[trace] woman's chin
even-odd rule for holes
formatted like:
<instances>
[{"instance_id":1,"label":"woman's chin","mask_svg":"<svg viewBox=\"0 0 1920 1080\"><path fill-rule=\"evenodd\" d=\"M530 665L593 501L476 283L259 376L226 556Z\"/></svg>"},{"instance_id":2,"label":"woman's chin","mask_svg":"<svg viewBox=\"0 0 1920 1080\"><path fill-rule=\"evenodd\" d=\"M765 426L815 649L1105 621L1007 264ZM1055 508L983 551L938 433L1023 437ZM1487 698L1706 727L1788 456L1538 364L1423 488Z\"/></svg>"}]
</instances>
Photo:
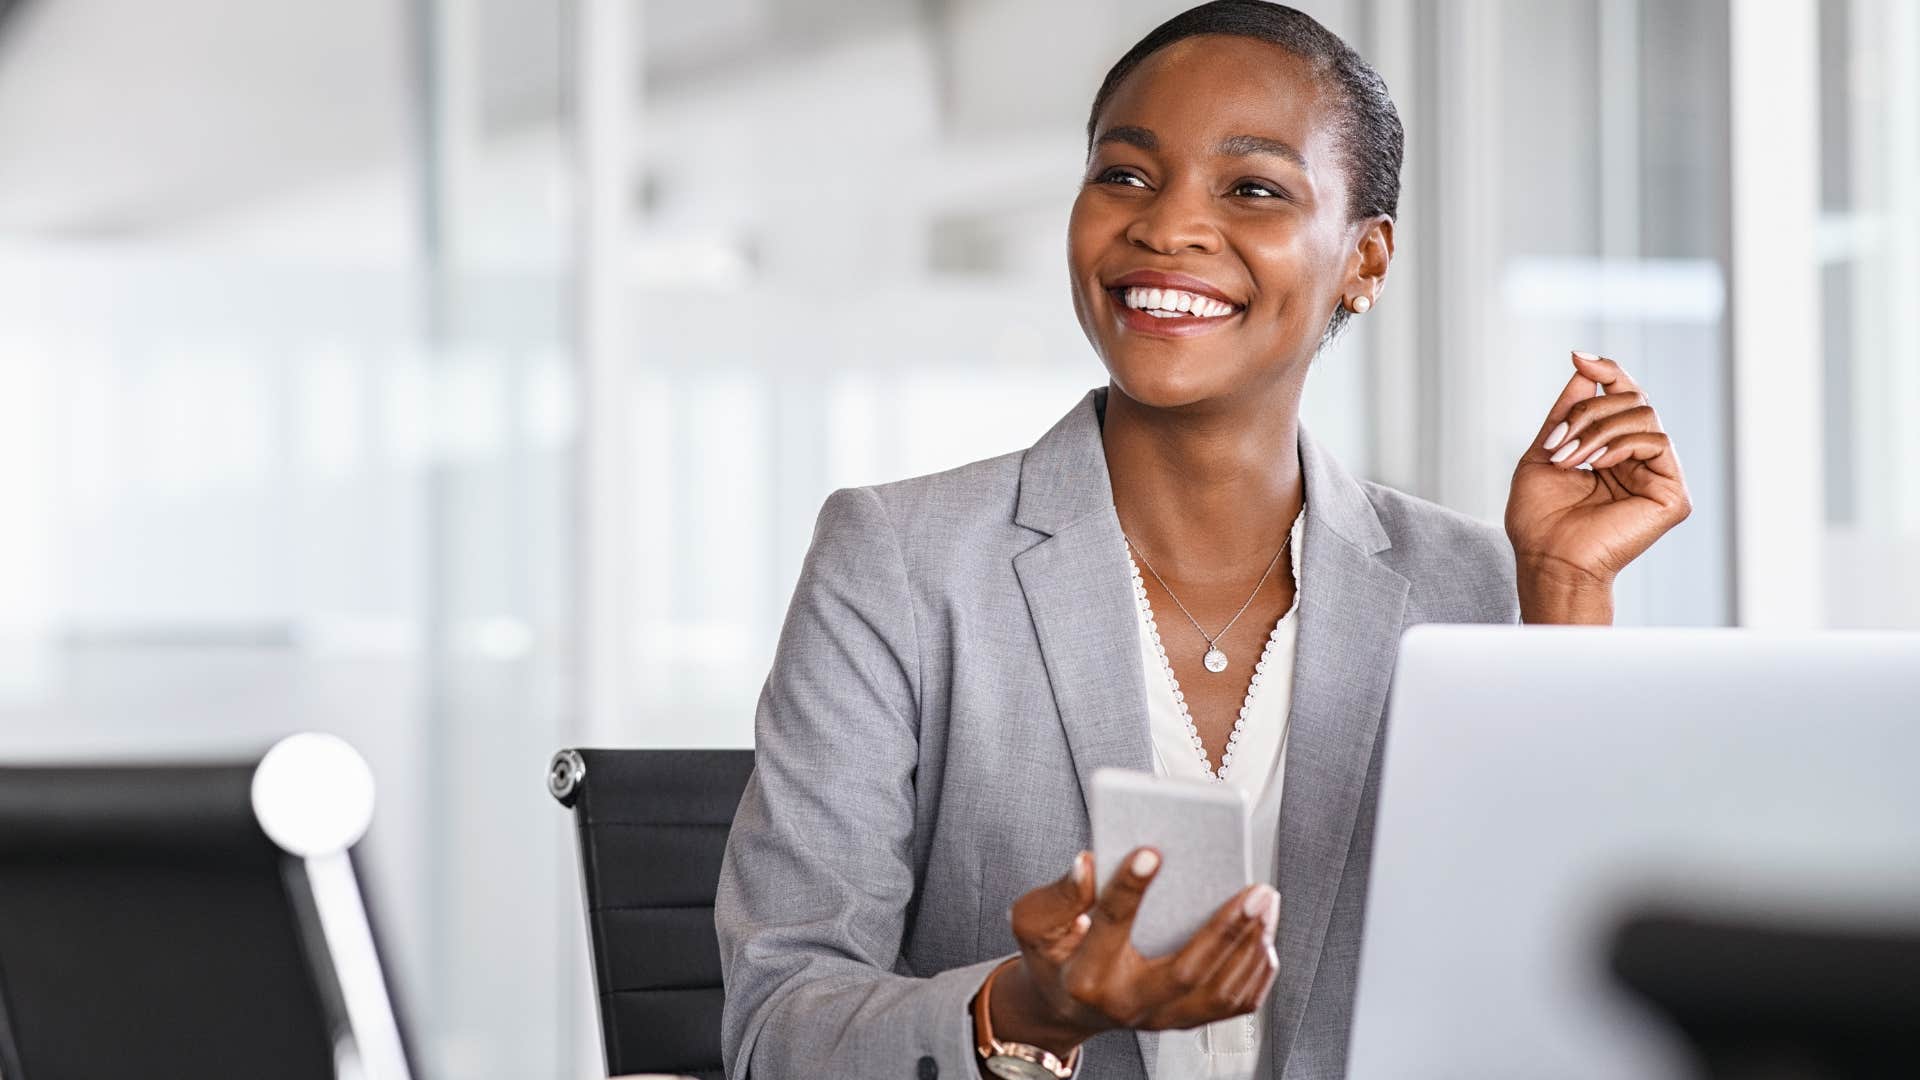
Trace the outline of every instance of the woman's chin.
<instances>
[{"instance_id":1,"label":"woman's chin","mask_svg":"<svg viewBox=\"0 0 1920 1080\"><path fill-rule=\"evenodd\" d=\"M1131 357L1107 364L1116 387L1130 399L1144 406L1167 409L1189 406L1221 395L1227 391L1219 372L1210 366L1187 363L1163 355Z\"/></svg>"}]
</instances>

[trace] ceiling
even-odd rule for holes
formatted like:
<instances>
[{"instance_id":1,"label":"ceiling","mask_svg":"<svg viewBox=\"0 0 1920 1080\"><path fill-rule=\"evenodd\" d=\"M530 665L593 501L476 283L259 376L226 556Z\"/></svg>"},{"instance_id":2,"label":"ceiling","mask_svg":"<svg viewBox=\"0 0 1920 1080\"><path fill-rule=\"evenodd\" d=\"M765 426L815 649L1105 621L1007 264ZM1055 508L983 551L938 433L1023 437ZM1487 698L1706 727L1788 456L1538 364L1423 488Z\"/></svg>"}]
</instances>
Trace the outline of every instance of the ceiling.
<instances>
[{"instance_id":1,"label":"ceiling","mask_svg":"<svg viewBox=\"0 0 1920 1080\"><path fill-rule=\"evenodd\" d=\"M407 0L331 0L326 4L233 0L0 0L0 149L0 236L71 240L132 238L264 205L314 205L311 189L384 186L403 206L419 154L417 6ZM680 131L707 141L719 136L669 116L736 115L744 94L778 106L819 80L817 72L865 56L895 56L904 41L928 58L912 86L897 87L898 67L875 71L872 93L924 95L941 137L979 144L1045 134L1050 141L1079 124L1088 90L1116 50L1179 3L1158 0L819 0L644 0L638 24L649 115L657 136ZM470 68L473 123L483 140L525 143L528 129L552 130L568 108L570 53L560 5L546 0L444 0L435 7ZM826 132L884 157L887 139L928 137L922 124L911 132ZM715 99L735 102L732 113L706 107ZM834 112L809 117L831 128Z\"/></svg>"}]
</instances>

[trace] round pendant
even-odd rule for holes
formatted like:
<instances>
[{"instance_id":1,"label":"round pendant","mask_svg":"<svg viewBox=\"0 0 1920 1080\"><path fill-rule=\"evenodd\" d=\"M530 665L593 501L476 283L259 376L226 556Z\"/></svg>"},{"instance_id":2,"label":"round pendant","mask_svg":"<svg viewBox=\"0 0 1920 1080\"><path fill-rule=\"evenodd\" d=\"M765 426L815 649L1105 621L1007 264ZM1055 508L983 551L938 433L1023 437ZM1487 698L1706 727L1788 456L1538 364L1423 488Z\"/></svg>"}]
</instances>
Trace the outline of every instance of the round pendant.
<instances>
[{"instance_id":1,"label":"round pendant","mask_svg":"<svg viewBox=\"0 0 1920 1080\"><path fill-rule=\"evenodd\" d=\"M1203 658L1203 665L1211 672L1218 673L1224 671L1228 665L1228 659L1225 653L1216 646L1209 649Z\"/></svg>"}]
</instances>

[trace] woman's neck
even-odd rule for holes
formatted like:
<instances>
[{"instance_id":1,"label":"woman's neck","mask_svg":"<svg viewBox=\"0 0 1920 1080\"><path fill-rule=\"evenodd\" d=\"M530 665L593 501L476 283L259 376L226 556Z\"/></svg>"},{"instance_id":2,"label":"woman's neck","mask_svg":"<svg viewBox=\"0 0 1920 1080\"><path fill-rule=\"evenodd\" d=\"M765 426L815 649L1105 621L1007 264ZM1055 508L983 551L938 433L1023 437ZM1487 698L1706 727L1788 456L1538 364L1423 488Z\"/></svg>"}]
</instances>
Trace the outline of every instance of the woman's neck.
<instances>
[{"instance_id":1,"label":"woman's neck","mask_svg":"<svg viewBox=\"0 0 1920 1080\"><path fill-rule=\"evenodd\" d=\"M1101 433L1116 507L1122 527L1167 577L1200 583L1243 578L1248 568L1269 560L1302 507L1304 494L1297 446L1299 386L1277 385L1261 396L1176 409L1152 408L1129 399L1116 386L1109 389Z\"/></svg>"}]
</instances>

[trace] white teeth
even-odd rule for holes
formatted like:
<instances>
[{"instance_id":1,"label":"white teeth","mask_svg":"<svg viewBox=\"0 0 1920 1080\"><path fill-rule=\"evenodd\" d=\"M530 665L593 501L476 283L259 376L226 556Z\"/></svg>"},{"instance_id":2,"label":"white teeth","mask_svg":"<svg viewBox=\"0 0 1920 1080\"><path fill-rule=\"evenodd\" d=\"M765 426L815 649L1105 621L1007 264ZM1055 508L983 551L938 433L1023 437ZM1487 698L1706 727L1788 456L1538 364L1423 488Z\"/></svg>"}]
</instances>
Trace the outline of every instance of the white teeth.
<instances>
[{"instance_id":1,"label":"white teeth","mask_svg":"<svg viewBox=\"0 0 1920 1080\"><path fill-rule=\"evenodd\" d=\"M1233 306L1209 297L1177 290L1167 290L1139 287L1130 287L1124 291L1123 298L1128 307L1162 317L1173 317L1189 313L1198 317L1217 317L1229 314L1235 310Z\"/></svg>"}]
</instances>

